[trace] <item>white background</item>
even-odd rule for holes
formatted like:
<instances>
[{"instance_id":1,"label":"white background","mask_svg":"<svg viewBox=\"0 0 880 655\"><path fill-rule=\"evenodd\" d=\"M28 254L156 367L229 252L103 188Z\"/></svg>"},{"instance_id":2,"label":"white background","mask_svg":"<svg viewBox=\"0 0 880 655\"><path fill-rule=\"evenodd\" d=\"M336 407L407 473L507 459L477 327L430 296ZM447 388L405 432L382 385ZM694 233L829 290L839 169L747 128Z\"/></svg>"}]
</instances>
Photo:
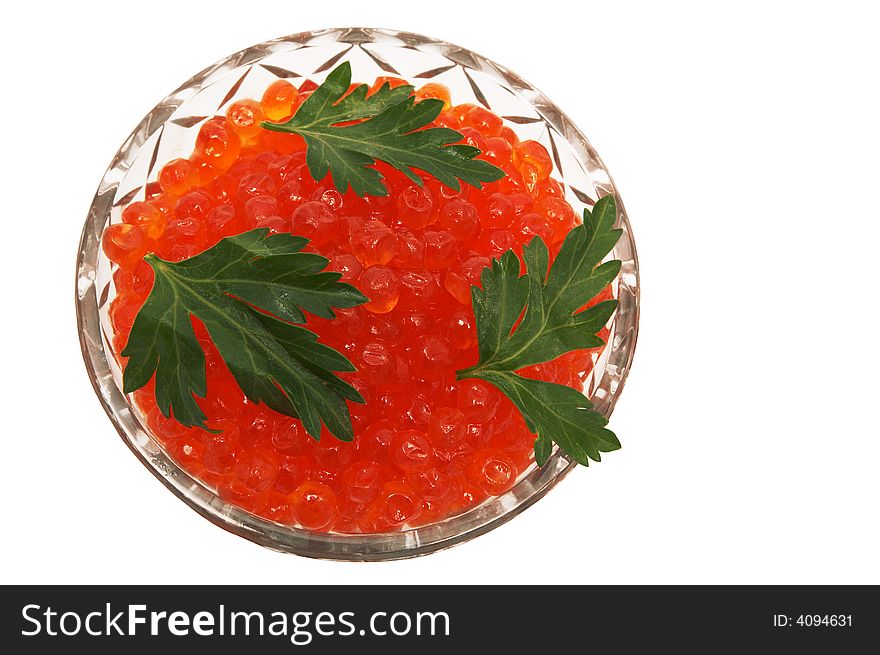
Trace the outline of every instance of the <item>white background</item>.
<instances>
[{"instance_id":1,"label":"white background","mask_svg":"<svg viewBox=\"0 0 880 655\"><path fill-rule=\"evenodd\" d=\"M0 121L2 208L2 400L0 494L3 511L0 582L504 583L520 582L641 583L880 583L878 383L878 183L880 155L877 19L856 3L730 3L725 10L706 3L558 2L160 2L143 3L12 3L3 10ZM421 32L472 48L519 72L557 102L589 136L613 174L632 220L642 266L642 321L634 368L611 423L625 447L596 466L576 471L539 504L505 526L462 546L417 560L369 565L323 562L272 553L210 525L169 494L124 447L93 394L79 353L74 312L74 263L79 234L95 188L120 143L148 109L192 74L232 52L282 34L346 24L386 27Z\"/></svg>"}]
</instances>

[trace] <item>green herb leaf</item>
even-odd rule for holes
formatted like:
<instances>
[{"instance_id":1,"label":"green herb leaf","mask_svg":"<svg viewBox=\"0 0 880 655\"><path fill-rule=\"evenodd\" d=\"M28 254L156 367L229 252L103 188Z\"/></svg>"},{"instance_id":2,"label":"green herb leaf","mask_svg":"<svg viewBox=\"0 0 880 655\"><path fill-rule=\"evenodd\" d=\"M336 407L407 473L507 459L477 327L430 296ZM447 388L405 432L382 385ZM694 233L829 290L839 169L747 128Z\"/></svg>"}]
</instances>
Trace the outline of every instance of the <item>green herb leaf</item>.
<instances>
[{"instance_id":1,"label":"green herb leaf","mask_svg":"<svg viewBox=\"0 0 880 655\"><path fill-rule=\"evenodd\" d=\"M554 441L578 463L588 465L590 459L600 462L600 453L620 449L620 444L613 432L605 428L607 421L603 416L592 410L592 403L581 393L567 386L523 377L512 372L485 372L478 377L495 385L512 400L520 411L529 429L537 435L535 457L539 465L546 463L550 453L550 442Z\"/></svg>"},{"instance_id":2,"label":"green herb leaf","mask_svg":"<svg viewBox=\"0 0 880 655\"><path fill-rule=\"evenodd\" d=\"M344 193L350 186L357 195L388 195L380 172L372 167L377 159L383 161L407 175L415 184L422 185L422 179L413 169L423 170L454 190L460 190L459 180L481 189L481 183L501 179L506 173L489 163L474 158L481 153L477 148L457 143L463 138L459 132L446 128L424 128L438 116L444 103L439 99L426 99L416 103L412 94L413 86L405 85L393 89L386 83L374 94L367 97L368 87L362 83L347 94L351 80L351 65L345 61L330 73L323 84L313 91L290 120L285 123L262 122L262 127L273 131L294 133L303 137L307 145L306 163L313 178L320 181L330 172L336 189Z\"/></svg>"},{"instance_id":3,"label":"green herb leaf","mask_svg":"<svg viewBox=\"0 0 880 655\"><path fill-rule=\"evenodd\" d=\"M305 321L304 311L326 318L335 318L333 308L349 308L368 301L355 287L339 282L341 274L324 270L328 259L302 250L308 240L288 234L267 235L269 230L261 228L223 239L207 251L175 264L150 254L146 259L156 273L153 289L136 317L123 355L129 359L124 371L124 392L129 393L147 384L155 372L157 405L164 415L185 425L205 427L206 417L193 396L206 396L205 357L193 330L191 316L200 318L229 369L250 401L261 401L280 413L300 418L307 432L318 439L322 423L339 439L349 441L354 437L346 400L365 402L358 392L332 372L356 370L338 351L317 342L317 335L298 324Z\"/></svg>"},{"instance_id":4,"label":"green herb leaf","mask_svg":"<svg viewBox=\"0 0 880 655\"><path fill-rule=\"evenodd\" d=\"M597 334L608 321L617 305L616 299L602 302L586 309L581 309L618 275L622 263L618 260L601 263L620 237L621 231L613 227L617 217L616 203L612 195L597 201L593 212L584 211L584 222L570 231L548 273L549 254L546 244L538 236L523 248L526 274L520 275L520 262L515 253L510 250L481 273L482 288L472 288L480 360L474 367L456 372L459 378L480 378L493 384L512 400L522 414L530 430L536 434L536 459L541 466L550 456L550 440L554 441L576 461L586 465L590 458L599 462L601 452L617 449L620 445L613 433L605 428L607 420L593 410L590 402L580 393L566 386L525 378L515 373L519 369L550 361L569 351L600 347L605 343Z\"/></svg>"},{"instance_id":5,"label":"green herb leaf","mask_svg":"<svg viewBox=\"0 0 880 655\"><path fill-rule=\"evenodd\" d=\"M538 466L543 467L549 459L552 449L552 440L544 434L539 434L535 441L534 447L535 459Z\"/></svg>"}]
</instances>

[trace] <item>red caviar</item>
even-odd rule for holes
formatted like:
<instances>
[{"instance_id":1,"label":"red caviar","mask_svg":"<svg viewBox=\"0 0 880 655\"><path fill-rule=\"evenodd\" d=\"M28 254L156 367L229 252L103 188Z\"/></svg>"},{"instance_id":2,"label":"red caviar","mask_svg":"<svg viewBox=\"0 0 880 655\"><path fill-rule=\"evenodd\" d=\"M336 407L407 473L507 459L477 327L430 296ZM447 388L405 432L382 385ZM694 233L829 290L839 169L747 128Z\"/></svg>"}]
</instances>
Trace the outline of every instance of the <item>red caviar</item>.
<instances>
[{"instance_id":1,"label":"red caviar","mask_svg":"<svg viewBox=\"0 0 880 655\"><path fill-rule=\"evenodd\" d=\"M421 187L385 164L377 164L390 190L387 198L338 193L328 179L314 182L305 164L305 145L300 137L258 129L259 120L286 120L316 86L277 81L268 88L260 100L240 100L202 125L192 158L168 161L142 201L131 203L103 236L104 253L118 266L113 274L117 295L108 310L117 354L125 344L135 315L149 293L154 275L142 257L149 251L174 262L195 255L224 238L262 225L275 232L289 231L310 238L308 248L329 258L330 266L371 299L366 305L338 312L334 321L309 316L308 325L324 342L346 355L359 369L343 376L363 394L367 404L350 404L355 440L344 444L325 432L317 442L306 433L299 422L246 399L198 320L193 325L206 353L208 392L199 402L217 433L183 427L157 411L152 383L133 395L152 433L176 462L231 503L265 518L315 531L384 532L442 520L509 490L531 462L534 437L511 402L492 386L477 380L455 381L455 370L476 364L479 354L469 287L480 284L480 272L495 257L511 248L518 252L536 234L546 239L552 254L579 219L564 198L562 186L550 177L554 165L548 151L536 141L521 141L495 113L471 104L452 106L447 88L432 82L415 91L416 99L441 98L446 106L434 124L461 130L465 141L483 149L483 157L504 169L508 176L479 190L465 186L458 192L427 176ZM597 357L596 351L577 351L521 372L525 375L581 388ZM371 88L402 84L397 78L379 78ZM592 302L612 297L610 287Z\"/></svg>"}]
</instances>

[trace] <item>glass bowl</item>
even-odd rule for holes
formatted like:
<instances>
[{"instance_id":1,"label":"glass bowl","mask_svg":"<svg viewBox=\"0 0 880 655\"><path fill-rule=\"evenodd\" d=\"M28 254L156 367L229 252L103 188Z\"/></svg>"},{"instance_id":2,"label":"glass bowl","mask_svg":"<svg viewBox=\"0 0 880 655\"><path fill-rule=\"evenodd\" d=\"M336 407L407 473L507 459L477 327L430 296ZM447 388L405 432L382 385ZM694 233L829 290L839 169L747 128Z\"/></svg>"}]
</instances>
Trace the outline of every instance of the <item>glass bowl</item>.
<instances>
[{"instance_id":1,"label":"glass bowl","mask_svg":"<svg viewBox=\"0 0 880 655\"><path fill-rule=\"evenodd\" d=\"M224 111L231 102L243 97L258 97L271 82L280 79L321 81L341 60L351 62L354 81L369 82L381 75L400 76L416 84L434 81L449 86L454 103L468 102L485 106L501 116L520 138L542 142L554 159L553 177L563 183L567 199L578 213L605 194L616 193L623 235L609 257L622 260L622 269L612 288L620 304L610 324L610 338L583 387L599 412L609 416L624 386L636 344L639 305L637 253L623 204L603 163L580 130L542 93L507 69L467 49L413 33L377 29L345 28L302 33L262 43L227 57L192 77L149 112L123 143L99 185L84 226L77 261L76 305L82 352L95 391L121 437L143 464L171 491L201 515L226 530L274 550L318 558L367 561L415 557L463 542L505 523L541 498L576 465L556 447L546 466L527 468L511 490L457 516L432 524L384 534L318 533L269 521L231 505L174 463L150 434L140 410L121 392L121 372L110 348L108 308L115 295L112 279L113 266L99 247L104 227L121 221L121 211L130 201L143 199L147 183L155 180L164 161L190 155L201 122Z\"/></svg>"}]
</instances>

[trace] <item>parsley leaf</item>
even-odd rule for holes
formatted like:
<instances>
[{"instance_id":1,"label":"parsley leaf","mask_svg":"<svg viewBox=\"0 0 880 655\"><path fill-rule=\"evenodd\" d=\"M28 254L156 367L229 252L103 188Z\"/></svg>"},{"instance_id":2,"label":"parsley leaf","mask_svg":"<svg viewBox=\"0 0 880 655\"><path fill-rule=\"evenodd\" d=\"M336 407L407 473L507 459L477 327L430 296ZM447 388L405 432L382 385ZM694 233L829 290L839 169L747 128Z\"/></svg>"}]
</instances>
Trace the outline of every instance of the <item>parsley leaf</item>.
<instances>
[{"instance_id":1,"label":"parsley leaf","mask_svg":"<svg viewBox=\"0 0 880 655\"><path fill-rule=\"evenodd\" d=\"M229 369L250 401L261 401L280 413L300 418L307 432L318 439L322 423L338 438L349 442L354 436L346 401L365 402L356 390L332 372L356 370L338 351L317 342L317 335L299 324L305 321L304 311L326 318L335 318L332 307L349 308L368 301L354 286L339 282L340 274L324 270L329 260L313 253L301 252L308 240L288 234L267 235L269 230L261 228L223 239L205 252L174 264L151 254L145 258L156 274L153 289L136 317L123 356L129 358L122 377L125 394L147 385L155 372L157 405L164 415L185 425L205 427L206 417L194 398L206 395L205 357L193 330L191 316L201 320Z\"/></svg>"},{"instance_id":2,"label":"parsley leaf","mask_svg":"<svg viewBox=\"0 0 880 655\"><path fill-rule=\"evenodd\" d=\"M619 239L621 231L613 227L617 217L616 203L612 195L597 201L593 212L584 211L584 222L570 231L548 273L549 252L540 236L534 239L522 249L527 272L520 276L520 262L514 251L508 251L482 272L482 288L472 287L480 360L474 367L456 372L459 378L479 378L493 384L512 400L537 438L535 444L536 461L542 466L549 458L552 440L577 462L587 466L590 459L600 461L600 453L618 449L620 444L613 432L605 428L607 420L592 409L590 401L577 391L565 386L522 377L514 372L525 367L553 360L566 352L603 346L604 342L597 334L608 321L617 305L617 300L611 300L580 310L618 275L622 263L618 260L600 263Z\"/></svg>"},{"instance_id":3,"label":"parsley leaf","mask_svg":"<svg viewBox=\"0 0 880 655\"><path fill-rule=\"evenodd\" d=\"M387 195L388 191L382 182L381 172L372 167L378 159L401 171L419 186L424 182L414 169L422 170L455 190L460 190L459 179L480 189L482 182L496 181L506 175L503 171L486 161L475 159L481 150L471 146L457 143L464 137L458 132L448 128L423 128L434 120L442 110L443 102L437 99L425 99L416 103L409 84L392 89L387 82L374 94L367 97L368 87L364 84L357 85L349 94L351 67L347 61L335 68L286 123L261 122L262 127L273 131L294 133L303 137L307 145L306 163L313 178L321 181L330 171L336 189L344 193L350 186L357 195Z\"/></svg>"},{"instance_id":4,"label":"parsley leaf","mask_svg":"<svg viewBox=\"0 0 880 655\"><path fill-rule=\"evenodd\" d=\"M542 466L549 458L552 440L559 444L575 461L587 465L590 459L600 462L600 453L620 449L620 443L613 432L605 428L607 421L602 415L592 410L592 404L583 394L568 386L523 377L512 372L505 373L489 371L477 376L495 385L512 400L520 411L529 429L538 435L536 442L536 462Z\"/></svg>"}]
</instances>

